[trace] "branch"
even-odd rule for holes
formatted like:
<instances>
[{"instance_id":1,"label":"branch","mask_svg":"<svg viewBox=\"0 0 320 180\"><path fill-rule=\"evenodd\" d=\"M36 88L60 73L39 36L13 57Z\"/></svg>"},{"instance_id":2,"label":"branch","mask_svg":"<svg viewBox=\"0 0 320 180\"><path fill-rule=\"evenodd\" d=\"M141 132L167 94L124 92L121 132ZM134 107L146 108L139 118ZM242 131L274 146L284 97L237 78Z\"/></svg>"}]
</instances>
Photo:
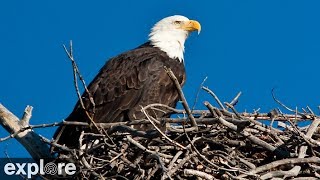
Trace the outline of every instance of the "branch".
<instances>
[{"instance_id":1,"label":"branch","mask_svg":"<svg viewBox=\"0 0 320 180\"><path fill-rule=\"evenodd\" d=\"M248 175L252 175L266 171L277 167L283 165L290 164L294 164L311 163L320 163L320 158L316 157L312 157L308 158L291 158L275 161L272 162L268 164L258 167L255 169L249 172L245 175L243 175L237 176L242 178L247 176Z\"/></svg>"},{"instance_id":2,"label":"branch","mask_svg":"<svg viewBox=\"0 0 320 180\"><path fill-rule=\"evenodd\" d=\"M213 91L206 87L202 87L202 89L206 91L212 96L213 96L216 101L220 107L224 110L227 110L225 108L218 97Z\"/></svg>"},{"instance_id":3,"label":"branch","mask_svg":"<svg viewBox=\"0 0 320 180\"><path fill-rule=\"evenodd\" d=\"M193 115L192 114L190 109L188 105L184 95L181 88L180 83L179 84L178 80L170 68L164 67L164 68L168 74L171 79L174 83L176 87L180 98L182 102L182 104L184 108L185 109L188 116L191 121L192 126L193 126L197 131L198 127Z\"/></svg>"},{"instance_id":4,"label":"branch","mask_svg":"<svg viewBox=\"0 0 320 180\"><path fill-rule=\"evenodd\" d=\"M24 129L30 124L28 124L31 117L32 106L27 106L26 110L23 117L21 121L12 113L1 104L0 105L0 121L1 125L11 134L14 134L14 138L18 140L23 147L27 150L34 160L38 160L42 158L52 158L52 154L51 156L49 149L49 146L40 139L42 139L40 136L30 129Z\"/></svg>"},{"instance_id":5,"label":"branch","mask_svg":"<svg viewBox=\"0 0 320 180\"><path fill-rule=\"evenodd\" d=\"M211 112L213 114L218 117L220 122L225 126L226 126L234 131L235 131L241 134L246 137L251 141L256 144L267 149L272 152L275 152L278 156L282 157L286 157L290 156L289 152L281 150L278 148L260 139L252 134L248 132L244 129L240 132L238 132L239 130L237 126L227 121L223 118L222 118L221 114L217 114L222 112L215 108L208 102L205 102L205 104Z\"/></svg>"},{"instance_id":6,"label":"branch","mask_svg":"<svg viewBox=\"0 0 320 180\"><path fill-rule=\"evenodd\" d=\"M320 124L320 120L319 118L315 118L315 119L309 127L307 133L306 132L306 137L311 138L317 129ZM299 152L298 157L300 158L304 158L306 155L306 151L307 153L308 146L301 146L299 150ZM301 169L301 166L296 166L294 167L290 170L288 171L292 172L292 175L289 177L293 176L297 176L299 173Z\"/></svg>"},{"instance_id":7,"label":"branch","mask_svg":"<svg viewBox=\"0 0 320 180\"><path fill-rule=\"evenodd\" d=\"M186 176L190 176L191 175L195 176L209 180L213 180L214 178L213 176L204 172L199 171L191 169L184 169L184 173Z\"/></svg>"},{"instance_id":8,"label":"branch","mask_svg":"<svg viewBox=\"0 0 320 180\"><path fill-rule=\"evenodd\" d=\"M171 143L172 143L178 146L183 149L185 149L187 148L183 146L175 141L171 139L157 127L153 121L154 119L153 117L148 115L146 111L145 111L143 107L142 108L142 112L144 113L148 120L159 133L166 139Z\"/></svg>"},{"instance_id":9,"label":"branch","mask_svg":"<svg viewBox=\"0 0 320 180\"><path fill-rule=\"evenodd\" d=\"M71 61L73 69L74 81L74 83L78 98L82 108L90 121L89 123L93 124L94 127L102 134L103 134L99 127L96 124L93 119L93 115L91 115L89 113L84 104L79 90L77 76L79 76L80 81L81 81L86 93L88 94L88 97L93 107L92 110L93 114L95 113L95 103L90 92L87 88L85 81L80 72L75 60L73 56L73 48L72 41L70 41L70 50L69 52L64 44L63 46L65 51L68 57Z\"/></svg>"}]
</instances>

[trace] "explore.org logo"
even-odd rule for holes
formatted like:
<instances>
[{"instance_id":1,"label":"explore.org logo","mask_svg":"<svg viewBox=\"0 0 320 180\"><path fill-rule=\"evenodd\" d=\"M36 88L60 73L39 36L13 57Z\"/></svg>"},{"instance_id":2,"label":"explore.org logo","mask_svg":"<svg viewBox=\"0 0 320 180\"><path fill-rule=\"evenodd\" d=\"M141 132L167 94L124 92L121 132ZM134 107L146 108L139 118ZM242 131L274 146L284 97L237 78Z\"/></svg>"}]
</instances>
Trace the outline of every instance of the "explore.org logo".
<instances>
[{"instance_id":1,"label":"explore.org logo","mask_svg":"<svg viewBox=\"0 0 320 180\"><path fill-rule=\"evenodd\" d=\"M39 163L29 162L6 162L3 166L3 172L5 175L12 176L16 175L21 176L26 176L28 179L35 175L41 175L45 176L50 175L67 176L76 174L76 167L74 163L67 162L69 163L60 162L56 163L52 162L45 163L43 159L40 159Z\"/></svg>"}]
</instances>

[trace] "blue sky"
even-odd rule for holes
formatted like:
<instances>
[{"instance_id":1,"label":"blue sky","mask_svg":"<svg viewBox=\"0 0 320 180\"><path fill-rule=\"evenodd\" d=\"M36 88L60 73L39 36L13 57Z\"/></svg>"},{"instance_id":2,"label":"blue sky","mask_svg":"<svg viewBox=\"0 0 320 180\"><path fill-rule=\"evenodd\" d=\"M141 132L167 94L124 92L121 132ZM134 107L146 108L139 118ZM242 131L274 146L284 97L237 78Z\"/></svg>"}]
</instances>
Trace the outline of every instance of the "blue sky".
<instances>
[{"instance_id":1,"label":"blue sky","mask_svg":"<svg viewBox=\"0 0 320 180\"><path fill-rule=\"evenodd\" d=\"M170 0L154 1L141 0L137 1L126 0L112 1L58 1L0 1L0 18L1 22L0 35L0 75L1 79L0 102L20 117L26 105L32 105L34 109L31 124L38 124L62 121L71 111L77 99L73 85L72 72L71 66L62 48L62 44L67 44L69 40L73 40L76 60L85 79L89 83L107 59L122 52L133 48L145 42L150 29L158 20L171 15L180 14L199 21L202 25L202 31L200 35L192 34L186 42L185 62L187 71L187 82L183 90L192 105L201 82L208 75L205 85L212 89L224 101L229 101L240 91L244 92L237 107L239 111L251 111L260 107L264 113L277 106L271 96L271 89L276 87L276 94L283 102L292 107L304 107L308 105L317 112L320 96L320 87L317 83L319 78L318 70L320 65L320 48L319 1L272 0L266 1L245 0L205 1L174 1ZM28 157L26 151L14 140L10 140L0 143L0 157L4 157L4 153L6 149L11 157ZM204 108L201 104L204 100L214 101L205 92L201 92L197 107ZM36 131L47 137L51 138L55 128L48 128ZM0 127L0 137L8 136L7 132Z\"/></svg>"}]
</instances>

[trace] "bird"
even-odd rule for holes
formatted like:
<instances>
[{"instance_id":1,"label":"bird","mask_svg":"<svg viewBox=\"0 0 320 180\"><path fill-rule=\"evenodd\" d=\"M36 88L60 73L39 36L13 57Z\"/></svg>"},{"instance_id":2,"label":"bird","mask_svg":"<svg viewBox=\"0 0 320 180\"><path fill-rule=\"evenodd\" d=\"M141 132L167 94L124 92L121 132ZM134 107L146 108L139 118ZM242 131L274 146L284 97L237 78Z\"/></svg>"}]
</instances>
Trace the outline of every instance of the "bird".
<instances>
[{"instance_id":1,"label":"bird","mask_svg":"<svg viewBox=\"0 0 320 180\"><path fill-rule=\"evenodd\" d=\"M182 87L186 80L186 75L184 61L185 42L189 34L195 31L199 34L201 30L201 26L199 22L195 20L190 20L186 17L181 15L173 15L162 19L155 24L152 28L147 42L133 49L120 54L108 60L96 76L88 86L88 90L81 95L82 103L79 99L70 115L64 121L90 122L92 120L96 123L105 123L129 121L145 118L145 114L141 112L141 108L150 104L156 103L160 103L174 108L179 100L178 92L174 83L170 78L164 68L165 67L170 68L178 80ZM79 148L79 137L83 129L78 126L63 125L59 127L56 131L53 137L56 143L72 148ZM157 117L168 117L168 114L161 112L156 112ZM92 119L87 115L89 114Z\"/></svg>"}]
</instances>

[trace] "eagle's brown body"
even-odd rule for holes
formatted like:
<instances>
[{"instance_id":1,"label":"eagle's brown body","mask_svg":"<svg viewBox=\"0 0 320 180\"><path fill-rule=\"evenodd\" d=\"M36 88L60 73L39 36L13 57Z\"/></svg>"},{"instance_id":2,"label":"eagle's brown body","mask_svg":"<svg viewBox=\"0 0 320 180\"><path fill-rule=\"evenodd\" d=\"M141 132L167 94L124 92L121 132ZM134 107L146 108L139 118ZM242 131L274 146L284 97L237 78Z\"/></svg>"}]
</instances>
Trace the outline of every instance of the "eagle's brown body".
<instances>
[{"instance_id":1,"label":"eagle's brown body","mask_svg":"<svg viewBox=\"0 0 320 180\"><path fill-rule=\"evenodd\" d=\"M138 119L144 119L145 115L141 111L141 106L144 106L155 103L159 103L167 105L174 108L179 98L175 85L165 71L164 66L171 68L181 85L185 83L185 71L184 64L177 59L172 59L164 52L158 48L153 46L148 43L146 43L137 48L119 55L109 60L102 68L98 74L90 84L88 88L95 104L95 111L92 119L97 123L101 123L127 121ZM83 129L75 126L63 126L58 128L54 136L58 144L64 144L69 147L73 148L77 148L80 134ZM65 121L72 121L91 122L78 101L73 111ZM93 110L93 106L90 102L88 94L85 92L82 97L86 110L91 114ZM167 115L160 112L156 115L159 117Z\"/></svg>"}]
</instances>

